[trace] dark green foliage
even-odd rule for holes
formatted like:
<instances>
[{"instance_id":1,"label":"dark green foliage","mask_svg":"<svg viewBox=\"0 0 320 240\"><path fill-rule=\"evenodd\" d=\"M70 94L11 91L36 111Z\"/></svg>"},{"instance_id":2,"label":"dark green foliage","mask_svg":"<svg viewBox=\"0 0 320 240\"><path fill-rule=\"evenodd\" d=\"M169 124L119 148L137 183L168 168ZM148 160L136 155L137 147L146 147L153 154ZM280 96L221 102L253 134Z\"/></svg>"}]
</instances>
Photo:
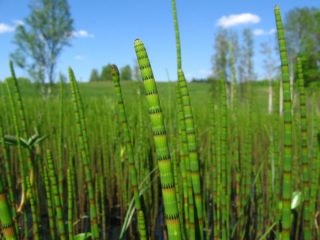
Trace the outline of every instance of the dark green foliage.
<instances>
[{"instance_id":1,"label":"dark green foliage","mask_svg":"<svg viewBox=\"0 0 320 240\"><path fill-rule=\"evenodd\" d=\"M314 84L319 84L320 66L319 67L320 55L320 39L319 35L320 29L320 8L313 8L303 7L301 8L295 8L289 11L286 15L284 23L284 27L286 31L285 35L288 43L288 47L289 55L292 60L296 59L296 57L300 57L304 70L305 85ZM299 68L295 63L295 69Z\"/></svg>"},{"instance_id":2,"label":"dark green foliage","mask_svg":"<svg viewBox=\"0 0 320 240\"><path fill-rule=\"evenodd\" d=\"M121 68L120 73L121 80L132 80L132 71L130 65L125 65L125 66Z\"/></svg>"},{"instance_id":3,"label":"dark green foliage","mask_svg":"<svg viewBox=\"0 0 320 240\"><path fill-rule=\"evenodd\" d=\"M99 80L100 81L112 81L112 65L110 64L108 64L102 68L101 74Z\"/></svg>"},{"instance_id":4,"label":"dark green foliage","mask_svg":"<svg viewBox=\"0 0 320 240\"><path fill-rule=\"evenodd\" d=\"M91 72L89 80L89 82L96 82L100 80L99 77L99 73L97 69L93 69Z\"/></svg>"}]
</instances>

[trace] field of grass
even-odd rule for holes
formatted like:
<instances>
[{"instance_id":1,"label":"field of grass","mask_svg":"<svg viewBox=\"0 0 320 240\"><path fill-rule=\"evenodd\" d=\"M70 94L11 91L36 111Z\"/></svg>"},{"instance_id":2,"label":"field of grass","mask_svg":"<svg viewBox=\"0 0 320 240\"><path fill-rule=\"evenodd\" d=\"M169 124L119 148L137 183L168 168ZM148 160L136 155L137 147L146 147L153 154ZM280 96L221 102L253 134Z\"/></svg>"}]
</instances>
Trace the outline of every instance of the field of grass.
<instances>
[{"instance_id":1,"label":"field of grass","mask_svg":"<svg viewBox=\"0 0 320 240\"><path fill-rule=\"evenodd\" d=\"M16 223L31 234L34 224L38 222L38 233L40 237L50 233L52 237L59 233L57 226L57 216L49 206L50 187L42 184L46 177L45 171L49 171L48 166L47 150L50 150L55 166L54 175L57 180L58 190L62 203L63 219L73 222L64 226L73 234L89 231L87 191L83 169L81 144L79 130L77 126L76 113L72 103L72 92L69 84L54 85L50 96L42 97L35 85L24 85L20 87L27 132L23 135L22 117L17 97L14 93L13 82L1 85L2 100L0 106L5 114L1 116L2 142L1 167L3 172L2 179L6 186L11 182L8 198L17 199L11 204L18 204L21 197L21 163L24 167L25 175L29 175L25 161L30 157L37 181L32 184L36 200L36 219L32 219L32 225L25 225L22 216L33 212L30 200L26 202L22 212L14 212ZM250 234L250 239L258 238L266 232L272 238L278 230L275 226L278 206L275 190L280 172L279 166L282 148L276 148L282 141L279 135L282 128L276 113L268 114L267 109L268 96L266 87L252 85L248 93L240 98L238 110L231 108L229 99L227 122L226 157L228 173L227 188L230 192L226 201L228 208L230 238L236 239L242 234ZM99 235L104 239L118 233L119 229L126 221L126 215L131 209L129 204L132 197L130 186L130 176L124 131L114 89L113 83L79 83L79 89L82 99L86 127L88 157L93 180L97 211L97 220L100 231ZM159 222L162 208L159 175L155 155L155 146L152 142L151 130L142 82L122 82L121 86L124 102L137 174L138 183L144 183L144 187L140 187L147 232L151 240L166 230ZM188 87L192 104L199 161L206 230L212 228L216 211L213 205L220 206L217 200L221 179L216 179L218 172L222 144L221 139L221 96L212 83L189 83ZM170 151L179 178L182 177L182 161L183 157L179 116L179 105L177 105L176 82L157 82L164 116ZM314 176L312 185L316 192L313 204L313 215L319 206L318 182L317 174L320 168L318 157L314 155L318 148L316 137L319 117L313 104L314 98L308 97L308 150L315 164L311 172ZM301 134L300 106L296 105L294 113L294 160L298 162L294 166L294 188L297 193L301 192L302 177L299 170L301 155ZM125 236L133 238L141 231L135 220L131 220ZM14 136L19 136L24 139L46 137L27 146L23 143L18 144ZM67 192L67 170L73 176L71 192ZM183 189L182 182L178 181L176 187L180 189L177 198L183 202ZM300 224L301 207L294 211L295 224ZM10 103L10 96L6 88L8 85L12 91L12 100L17 104L14 109ZM279 99L276 93L273 100ZM69 193L72 197L69 203ZM213 234L211 229L207 234ZM24 231L19 231L22 237Z\"/></svg>"}]
</instances>

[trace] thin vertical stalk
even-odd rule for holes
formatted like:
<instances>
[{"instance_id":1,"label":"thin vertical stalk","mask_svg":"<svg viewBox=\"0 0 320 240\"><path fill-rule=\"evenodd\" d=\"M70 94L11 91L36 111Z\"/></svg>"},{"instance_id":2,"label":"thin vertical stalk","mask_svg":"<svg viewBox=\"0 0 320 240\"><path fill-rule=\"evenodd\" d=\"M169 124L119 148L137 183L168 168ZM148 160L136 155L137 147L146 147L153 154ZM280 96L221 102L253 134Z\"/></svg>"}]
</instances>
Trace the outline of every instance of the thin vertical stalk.
<instances>
[{"instance_id":1,"label":"thin vertical stalk","mask_svg":"<svg viewBox=\"0 0 320 240\"><path fill-rule=\"evenodd\" d=\"M48 170L47 166L44 166L43 171L43 175L45 190L46 197L47 203L48 216L49 224L49 231L51 239L55 239L55 224L53 210L52 191L51 192L50 181L48 175Z\"/></svg>"},{"instance_id":2,"label":"thin vertical stalk","mask_svg":"<svg viewBox=\"0 0 320 240\"><path fill-rule=\"evenodd\" d=\"M229 202L228 189L228 165L229 167L227 156L227 143L228 135L227 137L228 132L227 125L228 127L227 114L227 101L225 77L222 72L220 79L220 106L221 104L219 117L222 119L220 121L221 125L220 126L221 130L220 135L220 139L221 149L220 147L221 155L221 195L222 193L221 200L221 204L222 212L221 216L222 226L222 239L228 239L229 231L228 227L229 223L228 206Z\"/></svg>"},{"instance_id":3,"label":"thin vertical stalk","mask_svg":"<svg viewBox=\"0 0 320 240\"><path fill-rule=\"evenodd\" d=\"M67 183L68 201L67 224L68 234L68 238L69 240L73 240L73 222L72 224L73 216L73 198L72 194L73 190L72 181L72 175L71 177L72 172L69 167L69 169L67 171Z\"/></svg>"},{"instance_id":4,"label":"thin vertical stalk","mask_svg":"<svg viewBox=\"0 0 320 240\"><path fill-rule=\"evenodd\" d=\"M34 197L30 182L29 178L27 178L27 195L29 199L31 207L32 221L32 239L37 240L39 240L39 230L38 217L36 214L36 208L35 197Z\"/></svg>"},{"instance_id":5,"label":"thin vertical stalk","mask_svg":"<svg viewBox=\"0 0 320 240\"><path fill-rule=\"evenodd\" d=\"M56 217L57 227L59 238L60 240L66 239L65 229L63 216L62 205L60 200L59 187L58 189L57 177L55 171L52 157L51 153L48 149L47 152L47 161L48 167L47 167L49 179L53 197L54 203L55 209L56 207Z\"/></svg>"},{"instance_id":6,"label":"thin vertical stalk","mask_svg":"<svg viewBox=\"0 0 320 240\"><path fill-rule=\"evenodd\" d=\"M177 70L182 69L181 51L180 33L179 30L178 19L177 14L176 1L174 0L172 0L172 7L174 22L175 34L176 40L176 44L177 62Z\"/></svg>"},{"instance_id":7,"label":"thin vertical stalk","mask_svg":"<svg viewBox=\"0 0 320 240\"><path fill-rule=\"evenodd\" d=\"M88 149L88 140L85 121L83 106L76 80L72 69L69 67L69 76L71 84L72 98L73 103L74 107L74 113L76 118L76 122L78 134L78 138L80 143L81 159L84 170L85 177L85 181L88 189L89 201L91 230L93 238L95 240L99 238L99 231L97 221L97 216L95 200L92 172L90 170L90 163Z\"/></svg>"},{"instance_id":8,"label":"thin vertical stalk","mask_svg":"<svg viewBox=\"0 0 320 240\"><path fill-rule=\"evenodd\" d=\"M197 225L200 235L200 239L203 239L203 216L202 199L200 178L199 165L199 160L197 150L197 143L195 134L195 130L193 117L190 99L189 92L183 71L180 69L178 69L178 77L180 90L181 92L183 108L185 121L186 129L188 144L189 155L190 167L192 178L192 184L195 202L196 210L196 216L198 227Z\"/></svg>"},{"instance_id":9,"label":"thin vertical stalk","mask_svg":"<svg viewBox=\"0 0 320 240\"><path fill-rule=\"evenodd\" d=\"M58 172L58 179L60 198L61 202L63 202L63 151L64 135L63 137L64 119L64 84L61 78L60 87L60 94L59 99L60 103L59 116L59 122L57 140L57 152Z\"/></svg>"},{"instance_id":10,"label":"thin vertical stalk","mask_svg":"<svg viewBox=\"0 0 320 240\"><path fill-rule=\"evenodd\" d=\"M116 65L112 65L112 75L114 86L114 91L116 95L117 99L121 128L124 133L124 140L128 158L129 170L130 174L131 190L134 195L134 200L137 213L138 227L139 235L141 240L147 239L147 234L145 224L145 220L139 195L138 183L136 167L135 166L133 150L127 118L126 111L122 95L122 91L120 83L120 78L119 71Z\"/></svg>"},{"instance_id":11,"label":"thin vertical stalk","mask_svg":"<svg viewBox=\"0 0 320 240\"><path fill-rule=\"evenodd\" d=\"M307 126L306 103L306 97L304 85L304 81L302 65L300 58L297 59L298 73L299 95L300 110L300 114L301 122L300 120L301 138L301 146L302 168L303 192L303 198L304 202L303 209L303 231L304 239L311 239L311 221L312 221L310 213L310 184L309 173L310 175L308 152L308 137Z\"/></svg>"}]
</instances>

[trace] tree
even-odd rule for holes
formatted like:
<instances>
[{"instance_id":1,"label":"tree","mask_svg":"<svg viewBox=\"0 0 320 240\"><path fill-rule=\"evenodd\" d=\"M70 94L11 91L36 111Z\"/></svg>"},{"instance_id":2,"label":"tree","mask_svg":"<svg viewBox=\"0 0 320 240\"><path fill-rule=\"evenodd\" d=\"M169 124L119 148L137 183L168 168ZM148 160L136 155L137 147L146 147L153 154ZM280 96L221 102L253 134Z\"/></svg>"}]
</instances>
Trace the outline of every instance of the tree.
<instances>
[{"instance_id":1,"label":"tree","mask_svg":"<svg viewBox=\"0 0 320 240\"><path fill-rule=\"evenodd\" d=\"M100 77L100 81L111 81L112 79L112 65L110 64L108 64L102 68L102 71Z\"/></svg>"},{"instance_id":2,"label":"tree","mask_svg":"<svg viewBox=\"0 0 320 240\"><path fill-rule=\"evenodd\" d=\"M120 72L121 80L132 80L132 71L130 66L128 65L126 65L122 68L121 68Z\"/></svg>"},{"instance_id":3,"label":"tree","mask_svg":"<svg viewBox=\"0 0 320 240\"><path fill-rule=\"evenodd\" d=\"M214 55L212 59L213 65L213 74L215 78L219 79L221 75L221 73L224 73L224 75L227 79L227 66L228 60L227 62L228 46L228 32L224 29L220 29L216 35L215 38L215 42L214 47L215 51Z\"/></svg>"},{"instance_id":4,"label":"tree","mask_svg":"<svg viewBox=\"0 0 320 240\"><path fill-rule=\"evenodd\" d=\"M99 74L97 69L93 69L91 72L90 78L89 81L92 82L96 82L100 80L99 78Z\"/></svg>"},{"instance_id":5,"label":"tree","mask_svg":"<svg viewBox=\"0 0 320 240\"><path fill-rule=\"evenodd\" d=\"M230 30L222 29L220 29L217 33L215 37L214 52L214 54L212 58L213 70L213 76L218 79L220 78L220 77L219 73L223 72L224 73L226 78L227 78L232 75L231 70L231 55L230 51L233 51L233 56L236 64L237 58L234 57L238 55L239 49L238 38L237 33Z\"/></svg>"},{"instance_id":6,"label":"tree","mask_svg":"<svg viewBox=\"0 0 320 240\"><path fill-rule=\"evenodd\" d=\"M243 97L248 89L244 83L255 79L255 75L253 69L254 68L253 63L253 58L254 54L253 47L254 49L253 35L252 30L248 28L247 28L243 30L242 35L242 43L240 48L239 59L238 70L239 82L243 84L240 85L240 96Z\"/></svg>"},{"instance_id":7,"label":"tree","mask_svg":"<svg viewBox=\"0 0 320 240\"><path fill-rule=\"evenodd\" d=\"M73 20L71 17L67 0L36 0L29 5L31 11L30 15L24 19L24 24L19 25L16 30L14 38L14 42L18 48L11 54L11 58L19 67L27 69L29 73L35 81L40 82L43 87L46 78L51 85L55 78L55 71L58 58L65 46L70 46L71 34L73 30Z\"/></svg>"},{"instance_id":8,"label":"tree","mask_svg":"<svg viewBox=\"0 0 320 240\"><path fill-rule=\"evenodd\" d=\"M288 12L285 18L284 27L286 32L287 44L291 65L295 64L298 55L302 60L304 72L305 84L307 85L311 83L319 82L320 70L320 8L311 8L305 7L303 8L296 8Z\"/></svg>"},{"instance_id":9,"label":"tree","mask_svg":"<svg viewBox=\"0 0 320 240\"><path fill-rule=\"evenodd\" d=\"M254 80L255 78L254 70L253 69L254 67L253 62L254 50L254 46L252 30L248 28L247 28L243 30L243 39L242 52L242 56L243 58L242 63L244 63L243 68L244 66L244 80L247 81Z\"/></svg>"}]
</instances>

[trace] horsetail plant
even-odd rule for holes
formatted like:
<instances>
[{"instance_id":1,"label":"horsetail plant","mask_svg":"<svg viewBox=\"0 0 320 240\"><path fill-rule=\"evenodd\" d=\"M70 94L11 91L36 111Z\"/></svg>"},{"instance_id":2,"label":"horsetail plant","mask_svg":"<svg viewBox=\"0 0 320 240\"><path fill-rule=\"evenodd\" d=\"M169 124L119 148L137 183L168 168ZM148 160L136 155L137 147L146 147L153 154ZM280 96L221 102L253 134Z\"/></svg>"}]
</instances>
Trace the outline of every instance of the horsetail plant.
<instances>
[{"instance_id":1,"label":"horsetail plant","mask_svg":"<svg viewBox=\"0 0 320 240\"><path fill-rule=\"evenodd\" d=\"M23 214L23 219L24 223L27 223L28 220L26 212L22 213L23 209L27 200L26 201L27 188L26 184L27 172L27 167L24 158L23 149L19 140L21 136L21 128L19 124L21 120L19 113L18 115L19 108L21 114L21 110L22 102L20 92L17 83L12 63L10 61L10 68L12 72L13 77L11 79L7 79L6 82L7 91L9 96L10 107L12 112L12 116L15 134L17 141L17 152L20 171L21 185L21 195L20 202L16 211L17 214L21 213ZM24 225L24 234L27 238L28 234L28 224L25 224ZM11 83L13 80L14 90L12 90ZM16 101L21 102L17 107ZM16 233L19 234L19 232Z\"/></svg>"},{"instance_id":2,"label":"horsetail plant","mask_svg":"<svg viewBox=\"0 0 320 240\"><path fill-rule=\"evenodd\" d=\"M304 206L303 207L303 231L304 239L311 239L311 227L312 217L310 213L310 188L309 169L310 163L309 165L308 148L308 137L307 126L306 103L306 95L305 91L302 64L300 58L297 59L298 73L298 79L299 89L300 97L299 95L300 107L300 113L301 123L300 121L301 129L301 145L302 171L303 193Z\"/></svg>"},{"instance_id":3,"label":"horsetail plant","mask_svg":"<svg viewBox=\"0 0 320 240\"><path fill-rule=\"evenodd\" d=\"M229 239L229 205L228 207L230 197L228 193L229 175L228 167L229 167L227 156L227 148L228 132L227 125L228 127L227 116L227 103L226 86L224 73L220 73L220 82L219 86L220 90L220 103L221 107L219 108L220 128L220 153L221 161L220 159L221 175L221 202L220 204L222 212L221 215L221 225L222 239Z\"/></svg>"},{"instance_id":4,"label":"horsetail plant","mask_svg":"<svg viewBox=\"0 0 320 240\"><path fill-rule=\"evenodd\" d=\"M240 176L241 172L239 153L240 142L239 139L239 127L237 121L239 117L238 108L239 108L238 95L237 79L236 70L236 64L234 52L234 46L229 42L230 61L231 73L232 78L231 99L231 103L233 112L232 116L233 124L233 128L231 133L233 137L233 142L232 146L233 150L233 158L232 156L233 163L233 167L236 177L235 182L236 200L236 217L238 221L240 220L241 210L241 199L239 196L241 195L240 188ZM241 224L238 224L237 230L241 229Z\"/></svg>"},{"instance_id":5,"label":"horsetail plant","mask_svg":"<svg viewBox=\"0 0 320 240\"><path fill-rule=\"evenodd\" d=\"M38 217L36 213L36 208L35 197L34 197L31 185L30 180L29 178L26 179L27 183L27 195L31 206L32 222L32 239L37 240L39 240L39 230Z\"/></svg>"},{"instance_id":6,"label":"horsetail plant","mask_svg":"<svg viewBox=\"0 0 320 240\"><path fill-rule=\"evenodd\" d=\"M123 100L121 87L120 84L120 78L119 71L116 65L112 65L112 75L114 86L114 90L117 98L121 129L123 128L125 145L128 157L129 168L131 184L132 191L134 195L134 201L137 213L138 227L139 235L141 240L147 239L147 235L146 231L144 214L143 214L141 202L139 195L138 183L136 167L135 166L133 150L127 118L126 112Z\"/></svg>"},{"instance_id":7,"label":"horsetail plant","mask_svg":"<svg viewBox=\"0 0 320 240\"><path fill-rule=\"evenodd\" d=\"M56 220L58 233L59 239L63 239L62 240L66 239L66 235L65 230L63 215L62 206L59 192L59 188L58 184L57 177L54 167L52 156L50 150L47 150L47 168L50 184L52 191L53 200L56 211Z\"/></svg>"},{"instance_id":8,"label":"horsetail plant","mask_svg":"<svg viewBox=\"0 0 320 240\"><path fill-rule=\"evenodd\" d=\"M177 13L176 5L176 1L172 0L172 7L176 40L177 63L178 77L178 84L182 100L183 111L185 120L186 131L188 143L189 158L190 164L190 168L192 176L192 182L194 197L195 201L198 230L200 235L200 239L203 239L203 214L202 199L200 178L199 169L199 162L197 150L197 146L195 132L194 123L189 94L189 92L182 69L181 52L181 46L179 28Z\"/></svg>"},{"instance_id":9,"label":"horsetail plant","mask_svg":"<svg viewBox=\"0 0 320 240\"><path fill-rule=\"evenodd\" d=\"M95 240L99 238L99 232L98 228L96 206L95 201L95 197L93 183L92 173L90 170L90 165L88 149L88 140L87 136L84 116L84 112L82 102L76 80L72 69L69 67L69 76L71 85L72 99L74 107L74 113L76 118L76 122L79 142L80 142L81 158L85 176L85 182L88 189L88 193L89 201L91 230L93 239Z\"/></svg>"},{"instance_id":10,"label":"horsetail plant","mask_svg":"<svg viewBox=\"0 0 320 240\"><path fill-rule=\"evenodd\" d=\"M178 77L180 92L182 99L183 110L185 122L187 138L188 142L189 160L190 171L191 175L193 191L196 210L195 216L196 216L198 226L198 230L200 234L200 238L203 239L203 216L201 188L200 180L199 167L199 161L197 151L197 145L195 133L194 123L191 105L189 93L185 78L183 71L180 68L178 71Z\"/></svg>"},{"instance_id":11,"label":"horsetail plant","mask_svg":"<svg viewBox=\"0 0 320 240\"><path fill-rule=\"evenodd\" d=\"M22 148L21 143L20 141L17 141L17 151L19 166L20 170L21 184L21 192L22 190L21 198L19 206L17 210L18 213L21 212L24 206L25 202L25 198L27 189L26 184L26 168L25 163L23 160L23 152ZM7 79L6 82L7 91L9 96L9 100L12 113L12 119L14 127L16 139L20 139L20 132L18 122L18 116L13 94L10 85L9 79Z\"/></svg>"},{"instance_id":12,"label":"horsetail plant","mask_svg":"<svg viewBox=\"0 0 320 240\"><path fill-rule=\"evenodd\" d=\"M274 9L275 13L278 41L280 52L281 64L281 68L283 88L283 102L284 110L283 108L284 138L284 155L282 173L283 180L282 185L282 190L281 199L282 203L281 218L282 230L281 235L281 239L286 240L290 239L291 225L291 205L292 185L291 181L292 177L292 115L291 90L290 86L288 64L286 44L283 26L281 16L280 9L277 5Z\"/></svg>"},{"instance_id":13,"label":"horsetail plant","mask_svg":"<svg viewBox=\"0 0 320 240\"><path fill-rule=\"evenodd\" d=\"M64 113L64 85L62 76L60 76L60 94L59 99L60 103L59 116L59 124L57 138L57 149L58 173L58 180L59 190L61 202L63 202L63 154L63 146L64 140L63 131L64 123L63 125Z\"/></svg>"},{"instance_id":14,"label":"horsetail plant","mask_svg":"<svg viewBox=\"0 0 320 240\"><path fill-rule=\"evenodd\" d=\"M162 111L155 81L152 70L146 50L142 41L138 39L136 39L134 44L139 66L143 80L146 96L149 108L149 114L151 122L154 142L156 149L156 155L158 162L164 207L165 217L168 230L168 234L169 240L177 240L182 239L182 236L180 227L178 207L174 182L172 165L169 152L166 133Z\"/></svg>"},{"instance_id":15,"label":"horsetail plant","mask_svg":"<svg viewBox=\"0 0 320 240\"><path fill-rule=\"evenodd\" d=\"M312 98L313 106L312 127L312 136L313 140L312 149L312 172L310 192L310 201L311 199L310 206L310 214L311 220L316 219L317 219L317 214L320 214L317 210L320 206L319 205L320 194L319 193L319 186L320 180L319 176L320 168L320 153L318 144L319 122L317 118L317 107L316 94L314 91ZM311 226L311 231L313 231L314 235L312 236L320 236L320 231L319 227L317 228L318 221L317 220L315 225L313 220L310 222Z\"/></svg>"},{"instance_id":16,"label":"horsetail plant","mask_svg":"<svg viewBox=\"0 0 320 240\"><path fill-rule=\"evenodd\" d=\"M45 191L47 203L48 218L49 224L49 231L51 239L55 239L55 223L54 216L52 196L53 196L49 178L48 173L48 166L45 165L43 171L43 178L45 189Z\"/></svg>"},{"instance_id":17,"label":"horsetail plant","mask_svg":"<svg viewBox=\"0 0 320 240\"><path fill-rule=\"evenodd\" d=\"M180 165L182 178L183 192L183 201L184 217L184 221L182 225L184 228L182 227L183 233L187 234L188 238L186 239L195 238L194 219L194 208L192 196L192 184L191 175L189 179L188 171L189 167L188 145L186 131L184 115L183 109L182 98L178 83L177 85L177 98L179 110L178 115L179 119L179 130L180 146L179 144L180 152ZM190 195L190 201L189 202L188 195ZM189 209L190 207L191 214L189 214ZM190 187L190 194L188 193ZM191 216L191 219L188 217Z\"/></svg>"},{"instance_id":18,"label":"horsetail plant","mask_svg":"<svg viewBox=\"0 0 320 240\"><path fill-rule=\"evenodd\" d=\"M67 220L68 238L69 240L73 240L73 222L72 224L73 216L73 195L72 176L71 177L72 171L69 169L71 168L68 168L67 173L67 184L68 202Z\"/></svg>"},{"instance_id":19,"label":"horsetail plant","mask_svg":"<svg viewBox=\"0 0 320 240\"><path fill-rule=\"evenodd\" d=\"M25 112L21 94L17 79L15 73L13 65L13 64L10 60L10 69L13 82L14 94L17 106L17 113L20 119L21 126L20 127L21 132L21 136L18 136L27 139L27 128ZM30 151L27 151L26 163L30 176L29 175L30 179L31 187L33 184L33 177L34 177L32 164L31 155Z\"/></svg>"},{"instance_id":20,"label":"horsetail plant","mask_svg":"<svg viewBox=\"0 0 320 240\"><path fill-rule=\"evenodd\" d=\"M181 45L180 36L178 20L177 14L176 1L174 0L172 0L172 8L174 23L175 34L176 40L176 45L177 63L177 70L182 69L181 51Z\"/></svg>"},{"instance_id":21,"label":"horsetail plant","mask_svg":"<svg viewBox=\"0 0 320 240\"><path fill-rule=\"evenodd\" d=\"M181 45L179 28L177 12L176 2L177 1L173 0L171 1L172 5L172 9L174 24L175 33L176 45L177 70L182 69L181 49ZM187 166L187 162L190 162L189 161L185 154L188 154L188 150L187 146L183 146L184 150L183 149L181 153L183 160L183 165L184 169L182 169L182 176L184 173L184 179L187 180L187 174L186 176ZM177 84L177 97L179 105L179 114L183 114L181 115L183 122L184 120L184 115L183 110L182 97L179 88L179 84ZM183 216L182 210L182 206L184 203L186 207L187 206L188 202L182 203L181 202L177 196L178 202L180 219L180 223L182 224L182 214ZM186 131L185 127L185 123L181 123L181 135L182 139L181 144L183 145L186 143L184 137ZM191 222L187 222L190 226L191 227L189 237L190 237L194 236L193 231L194 233L194 216L191 216ZM178 181L176 180L177 173L177 168L174 168L175 178L176 185ZM183 182L186 188L188 186L187 182ZM189 211L185 211L185 215L189 214ZM192 210L190 214L194 215L193 211ZM189 217L185 220L189 221ZM188 204L193 205L191 202ZM186 195L189 192L185 192ZM182 225L181 225L181 229L183 229ZM179 189L177 185L177 190ZM187 195L184 196L187 198ZM177 75L179 75L178 73L177 71ZM174 165L175 167L175 162ZM178 190L177 193L178 195Z\"/></svg>"}]
</instances>

